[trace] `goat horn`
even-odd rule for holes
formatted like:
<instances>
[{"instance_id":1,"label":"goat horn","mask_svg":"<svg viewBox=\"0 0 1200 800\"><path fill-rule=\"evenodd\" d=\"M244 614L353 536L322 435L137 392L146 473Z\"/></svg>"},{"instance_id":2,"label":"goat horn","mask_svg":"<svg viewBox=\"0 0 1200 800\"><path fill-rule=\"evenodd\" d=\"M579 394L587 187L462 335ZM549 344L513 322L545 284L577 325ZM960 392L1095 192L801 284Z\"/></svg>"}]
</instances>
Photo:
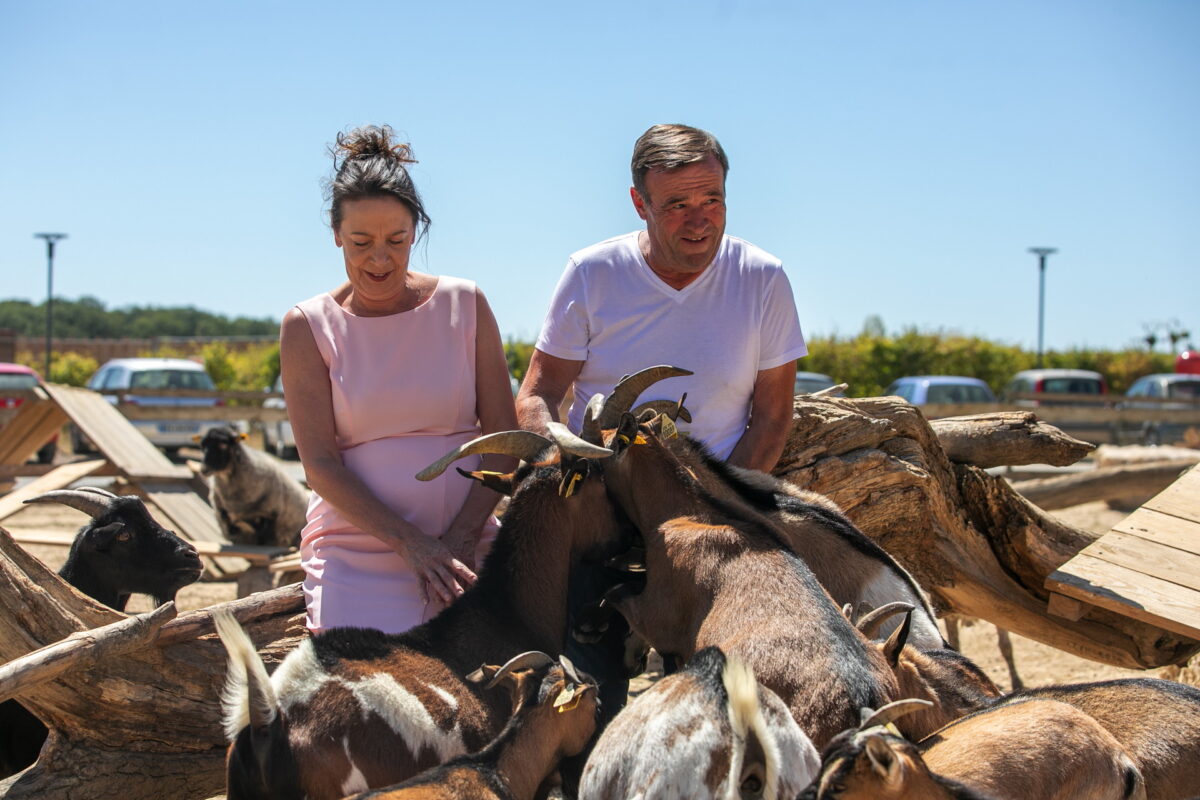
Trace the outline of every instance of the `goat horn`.
<instances>
[{"instance_id":1,"label":"goat horn","mask_svg":"<svg viewBox=\"0 0 1200 800\"><path fill-rule=\"evenodd\" d=\"M900 613L906 613L915 610L914 605L901 601L897 601L885 605L872 611L861 618L855 627L868 639L873 638L881 625L893 616Z\"/></svg>"},{"instance_id":2,"label":"goat horn","mask_svg":"<svg viewBox=\"0 0 1200 800\"><path fill-rule=\"evenodd\" d=\"M117 497L111 493L100 489L88 488L82 488L75 490L54 490L26 500L23 503L60 503L80 511L94 518L98 517L110 510Z\"/></svg>"},{"instance_id":3,"label":"goat horn","mask_svg":"<svg viewBox=\"0 0 1200 800\"><path fill-rule=\"evenodd\" d=\"M605 399L604 394L598 393L592 396L585 408L580 437L590 443L597 444L601 443L601 429L598 423L598 418L602 410Z\"/></svg>"},{"instance_id":4,"label":"goat horn","mask_svg":"<svg viewBox=\"0 0 1200 800\"><path fill-rule=\"evenodd\" d=\"M460 446L417 473L416 478L422 481L432 480L444 472L454 461L470 455L484 453L509 455L525 461L533 461L554 443L549 440L533 432L517 430L497 432L476 438Z\"/></svg>"},{"instance_id":5,"label":"goat horn","mask_svg":"<svg viewBox=\"0 0 1200 800\"><path fill-rule=\"evenodd\" d=\"M499 669L485 687L489 689L495 686L507 675L518 670L535 668L554 663L554 659L541 651L527 651L512 658Z\"/></svg>"},{"instance_id":6,"label":"goat horn","mask_svg":"<svg viewBox=\"0 0 1200 800\"><path fill-rule=\"evenodd\" d=\"M566 675L573 683L581 685L585 683L583 679L579 674L570 659L565 654L559 656L559 662L563 669Z\"/></svg>"},{"instance_id":7,"label":"goat horn","mask_svg":"<svg viewBox=\"0 0 1200 800\"><path fill-rule=\"evenodd\" d=\"M606 400L597 420L599 427L605 429L616 427L622 415L630 410L639 395L652 385L667 378L692 375L692 371L668 365L660 365L648 368L622 378Z\"/></svg>"},{"instance_id":8,"label":"goat horn","mask_svg":"<svg viewBox=\"0 0 1200 800\"><path fill-rule=\"evenodd\" d=\"M905 699L892 702L873 712L867 708L863 708L863 720L859 727L860 732L872 727L887 725L908 714L931 707L933 703L927 700L915 699Z\"/></svg>"},{"instance_id":9,"label":"goat horn","mask_svg":"<svg viewBox=\"0 0 1200 800\"><path fill-rule=\"evenodd\" d=\"M653 400L640 404L633 412L634 416L640 418L644 411L650 410L656 414L664 414L673 420L680 419L688 423L692 421L690 412L683 406L682 401Z\"/></svg>"},{"instance_id":10,"label":"goat horn","mask_svg":"<svg viewBox=\"0 0 1200 800\"><path fill-rule=\"evenodd\" d=\"M586 458L603 458L613 455L611 450L589 442L575 435L562 423L552 421L547 424L547 430L551 438L561 451L573 455Z\"/></svg>"}]
</instances>

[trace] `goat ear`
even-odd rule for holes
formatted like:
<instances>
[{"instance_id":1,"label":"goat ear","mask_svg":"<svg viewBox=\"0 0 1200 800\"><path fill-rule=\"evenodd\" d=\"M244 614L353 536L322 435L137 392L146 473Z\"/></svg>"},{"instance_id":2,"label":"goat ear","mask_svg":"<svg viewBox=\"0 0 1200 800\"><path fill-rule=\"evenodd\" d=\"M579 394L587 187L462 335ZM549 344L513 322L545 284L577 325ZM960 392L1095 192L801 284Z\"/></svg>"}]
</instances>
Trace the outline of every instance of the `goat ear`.
<instances>
[{"instance_id":1,"label":"goat ear","mask_svg":"<svg viewBox=\"0 0 1200 800\"><path fill-rule=\"evenodd\" d=\"M484 664L464 677L467 681L478 684L490 681L500 669L500 665L492 665Z\"/></svg>"},{"instance_id":2,"label":"goat ear","mask_svg":"<svg viewBox=\"0 0 1200 800\"><path fill-rule=\"evenodd\" d=\"M86 534L85 541L91 551L108 552L111 548L113 543L119 534L125 527L124 522L114 522L104 526L90 529Z\"/></svg>"},{"instance_id":3,"label":"goat ear","mask_svg":"<svg viewBox=\"0 0 1200 800\"><path fill-rule=\"evenodd\" d=\"M639 424L637 418L626 411L621 417L609 446L615 457L637 441L639 435Z\"/></svg>"},{"instance_id":4,"label":"goat ear","mask_svg":"<svg viewBox=\"0 0 1200 800\"><path fill-rule=\"evenodd\" d=\"M248 434L244 433L239 433L237 437L237 440L242 441L244 441L248 439Z\"/></svg>"},{"instance_id":5,"label":"goat ear","mask_svg":"<svg viewBox=\"0 0 1200 800\"><path fill-rule=\"evenodd\" d=\"M911 608L905 615L903 623L894 631L882 647L882 651L890 666L896 667L910 632L913 612Z\"/></svg>"},{"instance_id":6,"label":"goat ear","mask_svg":"<svg viewBox=\"0 0 1200 800\"><path fill-rule=\"evenodd\" d=\"M869 735L865 743L865 752L875 773L887 784L895 784L900 780L902 767L898 755L883 736Z\"/></svg>"},{"instance_id":7,"label":"goat ear","mask_svg":"<svg viewBox=\"0 0 1200 800\"><path fill-rule=\"evenodd\" d=\"M457 467L456 471L462 476L479 482L490 489L510 497L513 491L513 473L500 473L489 471L477 471L469 472Z\"/></svg>"}]
</instances>

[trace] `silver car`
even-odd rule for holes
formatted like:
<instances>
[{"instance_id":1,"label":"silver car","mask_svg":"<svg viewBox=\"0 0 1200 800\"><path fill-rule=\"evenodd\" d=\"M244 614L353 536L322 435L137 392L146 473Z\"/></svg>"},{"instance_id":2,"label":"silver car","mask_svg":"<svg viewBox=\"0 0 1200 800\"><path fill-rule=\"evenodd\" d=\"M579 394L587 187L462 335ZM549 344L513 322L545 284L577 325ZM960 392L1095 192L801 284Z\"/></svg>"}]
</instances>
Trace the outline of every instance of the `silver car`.
<instances>
[{"instance_id":1,"label":"silver car","mask_svg":"<svg viewBox=\"0 0 1200 800\"><path fill-rule=\"evenodd\" d=\"M206 410L222 404L216 397L192 397L155 394L164 390L190 390L216 393L216 387L203 365L191 360L174 358L124 358L107 361L89 380L86 387L101 394L114 405L120 402L146 407L195 407L195 414L180 419L130 419L131 423L152 443L170 453L193 444L195 436L203 436L209 429L229 424ZM76 428L71 435L77 452L93 449Z\"/></svg>"},{"instance_id":2,"label":"silver car","mask_svg":"<svg viewBox=\"0 0 1200 800\"><path fill-rule=\"evenodd\" d=\"M1179 410L1184 409L1200 409L1200 375L1169 373L1160 373L1139 377L1129 389L1119 407L1129 409ZM1169 444L1181 440L1188 425L1184 423L1165 422L1157 420L1149 420L1141 422L1127 422L1122 425L1121 442L1133 441L1149 445Z\"/></svg>"}]
</instances>

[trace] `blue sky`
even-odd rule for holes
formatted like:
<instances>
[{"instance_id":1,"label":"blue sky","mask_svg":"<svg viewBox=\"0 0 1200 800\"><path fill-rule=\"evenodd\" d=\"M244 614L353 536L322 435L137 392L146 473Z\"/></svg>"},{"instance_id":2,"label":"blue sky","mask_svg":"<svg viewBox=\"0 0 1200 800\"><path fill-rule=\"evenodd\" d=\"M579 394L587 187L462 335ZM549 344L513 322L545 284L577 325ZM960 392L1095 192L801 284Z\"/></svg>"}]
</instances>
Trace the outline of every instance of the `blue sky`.
<instances>
[{"instance_id":1,"label":"blue sky","mask_svg":"<svg viewBox=\"0 0 1200 800\"><path fill-rule=\"evenodd\" d=\"M368 122L389 123L408 137L420 161L414 174L435 222L416 268L470 277L485 288L505 334L532 339L569 252L639 226L628 197L630 147L655 122L685 122L714 131L730 155L728 231L772 251L786 263L807 335L853 334L874 314L893 332L908 325L974 334L1033 348L1037 331L1037 268L1028 246L1054 245L1046 282L1046 347L1121 347L1140 339L1146 326L1173 320L1200 336L1200 2L1189 0L774 2L695 0L691 2L338 4L307 2L10 2L0 3L0 142L5 190L0 196L0 298L45 298L45 250L34 231L66 231L55 262L56 296L96 296L109 305L190 305L227 314L279 318L291 305L340 283L343 269L325 220L321 181L330 174L326 146L340 129Z\"/></svg>"}]
</instances>

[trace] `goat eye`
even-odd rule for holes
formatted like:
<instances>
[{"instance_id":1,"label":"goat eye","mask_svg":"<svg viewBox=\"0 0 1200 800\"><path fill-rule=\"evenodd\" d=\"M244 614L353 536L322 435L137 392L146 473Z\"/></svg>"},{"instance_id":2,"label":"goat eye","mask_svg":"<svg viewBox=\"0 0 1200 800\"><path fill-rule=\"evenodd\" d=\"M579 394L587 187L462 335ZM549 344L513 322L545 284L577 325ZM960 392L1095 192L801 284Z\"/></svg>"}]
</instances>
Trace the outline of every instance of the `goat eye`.
<instances>
[{"instance_id":1,"label":"goat eye","mask_svg":"<svg viewBox=\"0 0 1200 800\"><path fill-rule=\"evenodd\" d=\"M123 531L116 536L117 541L124 543L130 541L132 537L132 533L128 531Z\"/></svg>"}]
</instances>

